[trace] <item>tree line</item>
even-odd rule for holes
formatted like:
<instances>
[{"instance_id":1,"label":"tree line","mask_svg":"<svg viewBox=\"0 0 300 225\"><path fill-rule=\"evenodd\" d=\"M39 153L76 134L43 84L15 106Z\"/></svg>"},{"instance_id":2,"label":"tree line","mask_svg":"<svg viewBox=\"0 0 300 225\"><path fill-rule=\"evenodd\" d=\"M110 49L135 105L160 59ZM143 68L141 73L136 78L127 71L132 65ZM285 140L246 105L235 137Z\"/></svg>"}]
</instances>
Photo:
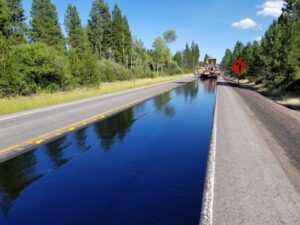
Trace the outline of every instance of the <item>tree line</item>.
<instances>
[{"instance_id":1,"label":"tree line","mask_svg":"<svg viewBox=\"0 0 300 225\"><path fill-rule=\"evenodd\" d=\"M24 10L22 6L22 0L0 0L0 97L20 95L28 95L44 91L68 90L80 86L96 86L103 81L124 80L162 75L180 74L186 71L191 71L192 67L198 63L200 55L199 47L193 41L191 49L188 45L179 58L175 54L174 58L168 45L177 40L176 32L171 30L167 31L159 37L154 40L152 49L146 49L142 41L132 35L127 18L116 3L112 11L104 0L93 0L90 15L86 26L83 26L77 8L70 3L66 10L64 24L67 37L63 34L55 5L49 0L33 0L30 15L30 21L27 25Z\"/></svg>"},{"instance_id":2,"label":"tree line","mask_svg":"<svg viewBox=\"0 0 300 225\"><path fill-rule=\"evenodd\" d=\"M274 20L260 41L249 42L245 46L239 40L236 44L233 51L227 49L224 57L221 63L221 66L227 75L235 76L231 70L231 66L236 59L239 58L243 59L248 65L248 69L242 76L246 77L257 84L262 83L270 89L285 89L294 92L300 92L300 1L296 0L286 0L282 15L276 20Z\"/></svg>"}]
</instances>

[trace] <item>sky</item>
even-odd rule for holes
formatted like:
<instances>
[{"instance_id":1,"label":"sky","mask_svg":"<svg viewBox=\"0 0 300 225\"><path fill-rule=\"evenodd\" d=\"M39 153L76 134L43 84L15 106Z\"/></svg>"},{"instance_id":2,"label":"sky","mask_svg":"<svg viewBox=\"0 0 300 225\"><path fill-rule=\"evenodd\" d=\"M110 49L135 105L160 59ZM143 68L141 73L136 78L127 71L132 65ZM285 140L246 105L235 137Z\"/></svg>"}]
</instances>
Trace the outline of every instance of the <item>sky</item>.
<instances>
[{"instance_id":1,"label":"sky","mask_svg":"<svg viewBox=\"0 0 300 225\"><path fill-rule=\"evenodd\" d=\"M158 36L162 35L164 31L171 29L176 31L178 37L176 42L170 45L173 53L180 50L184 49L186 43L194 41L199 44L202 60L206 53L217 58L219 62L222 58L227 48L233 48L238 39L244 43L251 41L259 40L273 20L280 15L283 4L283 0L205 0L123 0L106 0L111 10L116 3L120 6L122 13L128 17L130 28L134 36L141 38L147 48L151 48L154 39ZM83 25L87 24L92 3L92 0L52 0L57 9L61 26L63 30L65 29L63 24L65 12L68 4L70 3L76 6L79 12ZM26 13L27 19L30 20L30 13L32 0L24 0L23 3Z\"/></svg>"}]
</instances>

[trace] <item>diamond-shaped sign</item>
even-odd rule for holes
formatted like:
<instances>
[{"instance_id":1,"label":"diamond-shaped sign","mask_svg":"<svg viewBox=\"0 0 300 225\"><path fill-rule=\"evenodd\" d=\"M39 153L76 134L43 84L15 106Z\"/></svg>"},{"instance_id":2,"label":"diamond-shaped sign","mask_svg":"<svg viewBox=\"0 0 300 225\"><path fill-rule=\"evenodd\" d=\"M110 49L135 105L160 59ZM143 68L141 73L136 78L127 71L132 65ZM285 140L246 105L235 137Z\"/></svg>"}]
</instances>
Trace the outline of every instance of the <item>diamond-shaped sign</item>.
<instances>
[{"instance_id":1,"label":"diamond-shaped sign","mask_svg":"<svg viewBox=\"0 0 300 225\"><path fill-rule=\"evenodd\" d=\"M232 64L231 68L233 68L231 69L239 75L243 73L247 68L247 64L241 59L237 59L234 64Z\"/></svg>"}]
</instances>

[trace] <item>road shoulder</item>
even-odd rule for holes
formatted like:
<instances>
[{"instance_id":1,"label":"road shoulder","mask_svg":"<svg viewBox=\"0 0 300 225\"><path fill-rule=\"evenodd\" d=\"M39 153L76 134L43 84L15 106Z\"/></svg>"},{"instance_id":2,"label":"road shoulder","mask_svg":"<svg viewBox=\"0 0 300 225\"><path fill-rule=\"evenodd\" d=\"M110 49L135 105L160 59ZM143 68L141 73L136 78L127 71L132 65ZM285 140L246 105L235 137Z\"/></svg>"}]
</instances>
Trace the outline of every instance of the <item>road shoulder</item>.
<instances>
[{"instance_id":1,"label":"road shoulder","mask_svg":"<svg viewBox=\"0 0 300 225\"><path fill-rule=\"evenodd\" d=\"M266 142L253 120L247 108L247 104L244 102L227 82L223 81L218 86L218 110L216 115L217 125L217 134L215 172L215 177L212 224L264 224L269 225L284 224L298 224L300 221L300 198L299 194L291 183L288 177L270 148L270 144Z\"/></svg>"}]
</instances>

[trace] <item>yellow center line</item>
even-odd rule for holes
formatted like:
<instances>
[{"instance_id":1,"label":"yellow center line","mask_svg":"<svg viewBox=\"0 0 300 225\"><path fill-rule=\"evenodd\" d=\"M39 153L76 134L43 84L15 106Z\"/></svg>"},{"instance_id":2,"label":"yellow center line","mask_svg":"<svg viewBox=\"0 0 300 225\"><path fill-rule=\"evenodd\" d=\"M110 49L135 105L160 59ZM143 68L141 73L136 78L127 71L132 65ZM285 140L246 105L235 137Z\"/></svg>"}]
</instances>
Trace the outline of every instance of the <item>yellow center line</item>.
<instances>
[{"instance_id":1,"label":"yellow center line","mask_svg":"<svg viewBox=\"0 0 300 225\"><path fill-rule=\"evenodd\" d=\"M18 144L13 146L0 150L0 153L5 153L6 152L17 148L21 146Z\"/></svg>"},{"instance_id":2,"label":"yellow center line","mask_svg":"<svg viewBox=\"0 0 300 225\"><path fill-rule=\"evenodd\" d=\"M26 140L23 143L14 145L4 149L0 150L0 154L3 153L13 150L19 147L24 147L29 144L34 144L38 145L43 143L45 141L68 132L73 131L77 128L82 127L82 125L86 125L93 122L106 117L116 112L129 107L135 105L144 101L150 99L159 94L163 94L163 93L171 91L173 89L165 89L165 90L157 92L157 93L149 95L140 99L127 103L115 108L109 110L103 113L97 114L93 116L89 117L78 122L73 123L64 127L45 134L41 135L37 137Z\"/></svg>"}]
</instances>

